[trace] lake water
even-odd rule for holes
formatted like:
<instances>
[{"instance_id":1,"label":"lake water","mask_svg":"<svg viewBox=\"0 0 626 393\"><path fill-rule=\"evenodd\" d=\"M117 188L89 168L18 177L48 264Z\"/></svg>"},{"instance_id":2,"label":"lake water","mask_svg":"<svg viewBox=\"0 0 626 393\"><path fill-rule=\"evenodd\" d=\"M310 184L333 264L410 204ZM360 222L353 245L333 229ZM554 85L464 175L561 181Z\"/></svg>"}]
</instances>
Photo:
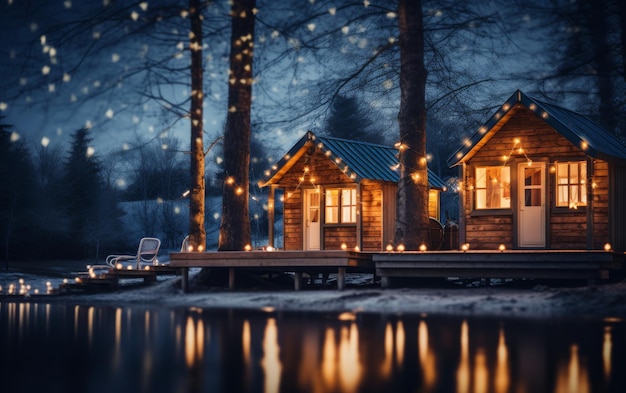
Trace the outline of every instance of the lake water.
<instances>
[{"instance_id":1,"label":"lake water","mask_svg":"<svg viewBox=\"0 0 626 393\"><path fill-rule=\"evenodd\" d=\"M213 311L198 309L173 309L138 307L98 307L51 304L0 302L0 392L464 392L626 392L626 322L618 320L516 320L415 315L284 313L270 310L248 311Z\"/></svg>"}]
</instances>

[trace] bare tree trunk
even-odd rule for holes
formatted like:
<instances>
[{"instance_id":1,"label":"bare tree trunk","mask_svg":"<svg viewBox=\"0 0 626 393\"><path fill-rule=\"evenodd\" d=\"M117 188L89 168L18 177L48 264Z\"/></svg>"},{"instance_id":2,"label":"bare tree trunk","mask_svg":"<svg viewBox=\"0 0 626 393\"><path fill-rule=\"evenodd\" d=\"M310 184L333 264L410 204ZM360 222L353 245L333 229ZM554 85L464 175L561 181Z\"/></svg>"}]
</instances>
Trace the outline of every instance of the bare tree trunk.
<instances>
[{"instance_id":1,"label":"bare tree trunk","mask_svg":"<svg viewBox=\"0 0 626 393\"><path fill-rule=\"evenodd\" d=\"M228 105L228 111L224 136L224 163L225 179L223 187L222 210L222 219L220 229L219 250L243 250L245 246L250 244L250 225L248 201L249 191L250 135L250 117L252 93L252 75L255 16L254 17L255 0L241 0L233 2L231 10L232 28L231 38Z\"/></svg>"},{"instance_id":2,"label":"bare tree trunk","mask_svg":"<svg viewBox=\"0 0 626 393\"><path fill-rule=\"evenodd\" d=\"M190 243L195 250L201 251L206 249L205 210L205 169L203 142L203 77L202 54L202 20L200 6L200 0L190 0L190 14L191 28L190 41L191 63L191 108L190 112L191 124L191 141L190 145L191 153L190 168L191 176L190 199L189 204L190 214L189 229Z\"/></svg>"},{"instance_id":3,"label":"bare tree trunk","mask_svg":"<svg viewBox=\"0 0 626 393\"><path fill-rule=\"evenodd\" d=\"M424 64L424 43L422 9L421 0L400 0L398 11L399 20L400 64L400 86L401 96L400 109L398 117L400 133L399 152L400 174L397 197L395 244L404 246L406 250L418 250L422 244L428 244L428 179L426 155L426 130L425 97L426 72Z\"/></svg>"},{"instance_id":4,"label":"bare tree trunk","mask_svg":"<svg viewBox=\"0 0 626 393\"><path fill-rule=\"evenodd\" d=\"M607 29L608 21L605 4L598 4L597 1L587 0L590 12L589 19L590 19L589 28L591 32L591 41L597 75L598 95L600 99L599 108L601 123L611 134L616 134L618 121L618 112L615 107L614 102L614 98L616 94L614 87L614 83L611 73L617 68L614 63L609 43L610 39L610 34Z\"/></svg>"}]
</instances>

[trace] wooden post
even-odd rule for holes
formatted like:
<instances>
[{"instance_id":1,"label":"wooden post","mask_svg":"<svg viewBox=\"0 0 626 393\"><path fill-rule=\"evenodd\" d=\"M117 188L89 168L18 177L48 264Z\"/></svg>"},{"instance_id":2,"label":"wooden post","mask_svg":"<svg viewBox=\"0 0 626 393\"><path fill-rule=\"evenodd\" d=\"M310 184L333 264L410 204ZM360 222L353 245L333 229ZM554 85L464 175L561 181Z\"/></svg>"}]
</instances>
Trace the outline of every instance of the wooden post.
<instances>
[{"instance_id":1,"label":"wooden post","mask_svg":"<svg viewBox=\"0 0 626 393\"><path fill-rule=\"evenodd\" d=\"M345 289L346 269L345 267L339 267L338 269L337 282L337 286L338 290L343 290Z\"/></svg>"},{"instance_id":2,"label":"wooden post","mask_svg":"<svg viewBox=\"0 0 626 393\"><path fill-rule=\"evenodd\" d=\"M181 268L181 286L183 293L188 293L189 291L189 277L188 272L189 268L188 267L185 267Z\"/></svg>"},{"instance_id":3,"label":"wooden post","mask_svg":"<svg viewBox=\"0 0 626 393\"><path fill-rule=\"evenodd\" d=\"M274 248L274 227L275 221L274 223L275 217L275 185L271 184L268 195L268 245Z\"/></svg>"},{"instance_id":4,"label":"wooden post","mask_svg":"<svg viewBox=\"0 0 626 393\"><path fill-rule=\"evenodd\" d=\"M234 290L235 288L235 269L233 268L229 268L229 288L230 290Z\"/></svg>"},{"instance_id":5,"label":"wooden post","mask_svg":"<svg viewBox=\"0 0 626 393\"><path fill-rule=\"evenodd\" d=\"M587 172L586 185L585 190L587 194L586 221L586 236L587 250L593 250L594 234L594 218L593 183L594 168L593 165L593 158L588 155L586 162L587 168Z\"/></svg>"},{"instance_id":6,"label":"wooden post","mask_svg":"<svg viewBox=\"0 0 626 393\"><path fill-rule=\"evenodd\" d=\"M301 288L302 276L302 272L295 272L294 281L294 289L295 291L299 291Z\"/></svg>"}]
</instances>

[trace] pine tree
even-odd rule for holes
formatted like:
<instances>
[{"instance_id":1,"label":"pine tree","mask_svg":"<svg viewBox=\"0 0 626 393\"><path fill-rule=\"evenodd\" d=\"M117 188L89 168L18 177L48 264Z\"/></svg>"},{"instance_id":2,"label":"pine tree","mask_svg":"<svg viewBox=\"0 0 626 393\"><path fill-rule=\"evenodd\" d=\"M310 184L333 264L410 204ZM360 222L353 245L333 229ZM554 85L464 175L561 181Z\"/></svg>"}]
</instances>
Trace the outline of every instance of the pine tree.
<instances>
[{"instance_id":1,"label":"pine tree","mask_svg":"<svg viewBox=\"0 0 626 393\"><path fill-rule=\"evenodd\" d=\"M20 250L19 245L23 249L29 248L29 228L32 217L30 211L32 199L35 194L34 170L30 158L30 154L24 143L20 141L13 141L11 130L12 126L0 123L0 191L0 231L1 241L0 249L3 249L3 257L5 261L5 268L7 268L9 258L19 254ZM19 251L11 252L13 245L19 246L13 248Z\"/></svg>"},{"instance_id":2,"label":"pine tree","mask_svg":"<svg viewBox=\"0 0 626 393\"><path fill-rule=\"evenodd\" d=\"M102 241L116 236L120 229L115 224L118 216L116 204L116 199L110 191L105 188L102 180L100 164L97 159L90 144L92 140L89 136L87 128L80 128L71 137L72 141L69 154L64 165L64 173L61 181L64 211L69 220L68 239L70 248L68 257L98 257L97 252L101 246Z\"/></svg>"},{"instance_id":3,"label":"pine tree","mask_svg":"<svg viewBox=\"0 0 626 393\"><path fill-rule=\"evenodd\" d=\"M385 138L383 133L371 131L373 122L369 115L361 107L356 97L350 96L337 95L334 99L330 109L330 113L326 120L325 128L323 133L330 136L357 141L381 144L385 144Z\"/></svg>"}]
</instances>

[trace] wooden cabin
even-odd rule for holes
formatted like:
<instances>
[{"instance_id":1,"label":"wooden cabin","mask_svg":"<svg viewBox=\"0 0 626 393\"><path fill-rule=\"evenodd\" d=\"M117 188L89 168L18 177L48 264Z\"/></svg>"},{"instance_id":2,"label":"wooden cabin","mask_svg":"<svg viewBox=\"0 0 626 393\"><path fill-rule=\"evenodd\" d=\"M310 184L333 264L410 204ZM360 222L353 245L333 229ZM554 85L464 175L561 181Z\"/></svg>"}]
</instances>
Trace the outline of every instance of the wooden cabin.
<instances>
[{"instance_id":1,"label":"wooden cabin","mask_svg":"<svg viewBox=\"0 0 626 393\"><path fill-rule=\"evenodd\" d=\"M275 190L282 189L284 250L323 250L356 249L364 251L380 251L393 242L395 227L395 213L398 172L393 168L397 166L397 150L393 147L329 137L318 136L308 131L272 169L260 186L270 186L268 209L270 246L273 246ZM439 193L446 188L444 182L429 170L429 215L436 220L440 219Z\"/></svg>"},{"instance_id":2,"label":"wooden cabin","mask_svg":"<svg viewBox=\"0 0 626 393\"><path fill-rule=\"evenodd\" d=\"M617 251L626 250L626 147L614 136L583 115L532 98L517 90L461 148L448 160L449 166L459 166L460 193L459 244L468 244L471 249L498 249L501 243L508 249L560 249L583 250L603 249L607 244Z\"/></svg>"}]
</instances>

